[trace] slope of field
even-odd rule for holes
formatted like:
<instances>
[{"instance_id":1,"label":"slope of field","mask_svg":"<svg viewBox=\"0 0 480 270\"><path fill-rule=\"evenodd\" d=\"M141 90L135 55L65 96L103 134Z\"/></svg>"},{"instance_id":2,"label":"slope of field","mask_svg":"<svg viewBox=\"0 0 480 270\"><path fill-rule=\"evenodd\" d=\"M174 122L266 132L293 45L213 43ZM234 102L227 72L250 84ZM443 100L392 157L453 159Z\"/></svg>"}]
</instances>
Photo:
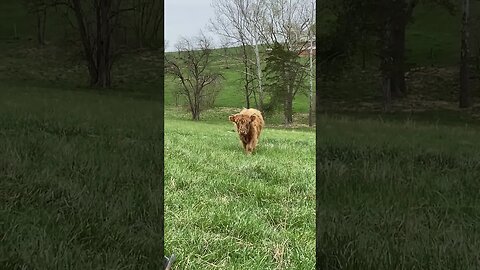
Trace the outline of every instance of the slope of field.
<instances>
[{"instance_id":1,"label":"slope of field","mask_svg":"<svg viewBox=\"0 0 480 270\"><path fill-rule=\"evenodd\" d=\"M238 48L233 47L226 50L220 49L213 50L212 55L211 69L223 75L222 88L214 104L217 107L240 107L245 106L244 83L243 73L244 73L240 52ZM294 107L294 112L301 113L308 113L309 107L308 105L309 81L306 81L304 88L299 91L295 97L293 105ZM167 75L165 81L165 101L166 105L173 105L176 103L174 93L182 90L181 84L171 76ZM179 100L179 104L183 104L185 99L183 96ZM302 58L301 61L308 61L308 58ZM171 55L176 53L167 53L167 57ZM254 104L254 100L252 96L251 103ZM314 90L315 88L315 80L314 82ZM228 58L228 61L223 60Z\"/></svg>"},{"instance_id":2,"label":"slope of field","mask_svg":"<svg viewBox=\"0 0 480 270\"><path fill-rule=\"evenodd\" d=\"M0 269L162 269L158 243L161 239L159 222L161 151L163 143L158 136L162 131L158 118L162 115L159 102L131 98L90 90L80 91L63 90L35 87L17 87L0 83Z\"/></svg>"},{"instance_id":3,"label":"slope of field","mask_svg":"<svg viewBox=\"0 0 480 270\"><path fill-rule=\"evenodd\" d=\"M165 189L166 219L165 230L167 255L173 253L179 257L175 269L314 269L315 217L314 203L315 199L315 134L311 132L277 130L266 128L261 137L257 153L251 156L245 156L233 126L226 120L222 123L194 123L190 121L174 120L167 119L165 129Z\"/></svg>"},{"instance_id":4,"label":"slope of field","mask_svg":"<svg viewBox=\"0 0 480 270\"><path fill-rule=\"evenodd\" d=\"M322 269L478 269L480 257L480 145L478 141L480 134L480 126L446 126L431 124L422 124L409 121L401 123L392 123L375 120L357 120L346 118L321 117L317 126L321 129L317 144L317 161L320 167L318 192L320 212L320 248Z\"/></svg>"}]
</instances>

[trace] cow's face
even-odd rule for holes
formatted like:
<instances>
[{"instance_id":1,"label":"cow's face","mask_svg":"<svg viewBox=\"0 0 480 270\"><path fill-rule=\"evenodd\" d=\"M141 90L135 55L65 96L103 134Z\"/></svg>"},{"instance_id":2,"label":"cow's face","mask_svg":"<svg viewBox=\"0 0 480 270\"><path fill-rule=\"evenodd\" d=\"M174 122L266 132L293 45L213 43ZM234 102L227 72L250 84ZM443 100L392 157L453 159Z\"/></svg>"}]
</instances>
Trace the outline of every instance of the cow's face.
<instances>
[{"instance_id":1,"label":"cow's face","mask_svg":"<svg viewBox=\"0 0 480 270\"><path fill-rule=\"evenodd\" d=\"M238 133L241 135L247 135L250 131L251 123L256 119L255 115L250 116L238 114L234 114L236 115L231 115L229 116L229 120L235 123L237 128Z\"/></svg>"}]
</instances>

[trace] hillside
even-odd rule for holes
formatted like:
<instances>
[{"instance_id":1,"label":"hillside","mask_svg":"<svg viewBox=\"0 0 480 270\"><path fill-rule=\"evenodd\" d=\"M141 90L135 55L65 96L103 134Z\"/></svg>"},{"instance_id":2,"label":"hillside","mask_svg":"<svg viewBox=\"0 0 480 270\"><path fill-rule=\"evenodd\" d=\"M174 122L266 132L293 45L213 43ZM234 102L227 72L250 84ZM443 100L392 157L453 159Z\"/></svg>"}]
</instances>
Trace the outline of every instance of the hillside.
<instances>
[{"instance_id":1,"label":"hillside","mask_svg":"<svg viewBox=\"0 0 480 270\"><path fill-rule=\"evenodd\" d=\"M161 217L160 208L161 196L159 183L163 142L158 135L163 131L158 118L162 111L157 101L122 96L106 95L100 92L4 85L0 83L0 207L2 239L0 269L160 269L162 261L158 258L161 236L158 221Z\"/></svg>"},{"instance_id":2,"label":"hillside","mask_svg":"<svg viewBox=\"0 0 480 270\"><path fill-rule=\"evenodd\" d=\"M165 127L165 166L166 185L165 190L166 244L167 254L178 254L178 269L313 269L314 263L315 236L314 232L315 182L315 133L267 129L262 134L257 152L252 156L245 156L235 131L230 123L194 123L182 120L168 120Z\"/></svg>"},{"instance_id":3,"label":"hillside","mask_svg":"<svg viewBox=\"0 0 480 270\"><path fill-rule=\"evenodd\" d=\"M321 130L316 142L318 147L316 160L319 164L317 193L320 213L317 217L320 221L320 265L325 269L433 269L439 270L460 269L474 269L478 267L478 251L480 247L480 212L478 191L480 187L480 146L478 142L480 127L462 126L453 127L439 124L426 124L413 121L395 122L368 119L360 120L354 117L320 117L318 124Z\"/></svg>"}]
</instances>

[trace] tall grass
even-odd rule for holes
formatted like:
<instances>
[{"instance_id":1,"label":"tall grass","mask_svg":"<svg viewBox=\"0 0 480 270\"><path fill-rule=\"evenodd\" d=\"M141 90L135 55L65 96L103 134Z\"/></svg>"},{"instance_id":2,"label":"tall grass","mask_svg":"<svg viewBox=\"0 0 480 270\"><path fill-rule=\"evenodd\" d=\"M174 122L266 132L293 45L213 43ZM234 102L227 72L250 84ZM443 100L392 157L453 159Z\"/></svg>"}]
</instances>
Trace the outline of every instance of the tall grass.
<instances>
[{"instance_id":1,"label":"tall grass","mask_svg":"<svg viewBox=\"0 0 480 270\"><path fill-rule=\"evenodd\" d=\"M266 128L260 139L258 150L252 157L245 155L232 125L226 118L222 123L209 122L199 123L170 119L166 119L165 140L165 192L166 218L165 229L167 254L174 253L178 255L177 269L314 269L314 216L315 138L313 132L277 130Z\"/></svg>"},{"instance_id":2,"label":"tall grass","mask_svg":"<svg viewBox=\"0 0 480 270\"><path fill-rule=\"evenodd\" d=\"M318 176L321 184L318 188L320 212L320 249L322 269L477 269L480 261L480 182L480 145L476 142L480 132L479 128L451 127L421 124L417 125L413 122L387 124L370 120L354 121L347 118L340 119L321 118L321 131L317 143Z\"/></svg>"},{"instance_id":3,"label":"tall grass","mask_svg":"<svg viewBox=\"0 0 480 270\"><path fill-rule=\"evenodd\" d=\"M158 119L161 115L161 108L157 102L78 91L15 87L0 88L0 234L0 269L160 269L162 260L158 257L161 239L159 206L162 199L160 193L161 150L164 144L159 138L162 129Z\"/></svg>"}]
</instances>

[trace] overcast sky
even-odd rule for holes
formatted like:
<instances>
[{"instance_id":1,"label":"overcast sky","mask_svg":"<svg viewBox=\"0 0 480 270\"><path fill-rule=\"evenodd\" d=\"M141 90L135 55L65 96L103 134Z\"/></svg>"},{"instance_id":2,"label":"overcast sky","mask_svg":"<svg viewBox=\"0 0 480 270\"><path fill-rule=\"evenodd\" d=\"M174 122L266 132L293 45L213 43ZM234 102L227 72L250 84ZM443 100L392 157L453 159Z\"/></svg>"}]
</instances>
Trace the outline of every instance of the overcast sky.
<instances>
[{"instance_id":1,"label":"overcast sky","mask_svg":"<svg viewBox=\"0 0 480 270\"><path fill-rule=\"evenodd\" d=\"M215 35L211 33L206 29L210 18L212 18L214 13L211 4L212 0L165 0L165 40L167 40L168 44L166 51L171 51L175 50L174 46L180 37L192 37L198 35L201 29L206 35L213 38L215 44L217 39Z\"/></svg>"}]
</instances>

